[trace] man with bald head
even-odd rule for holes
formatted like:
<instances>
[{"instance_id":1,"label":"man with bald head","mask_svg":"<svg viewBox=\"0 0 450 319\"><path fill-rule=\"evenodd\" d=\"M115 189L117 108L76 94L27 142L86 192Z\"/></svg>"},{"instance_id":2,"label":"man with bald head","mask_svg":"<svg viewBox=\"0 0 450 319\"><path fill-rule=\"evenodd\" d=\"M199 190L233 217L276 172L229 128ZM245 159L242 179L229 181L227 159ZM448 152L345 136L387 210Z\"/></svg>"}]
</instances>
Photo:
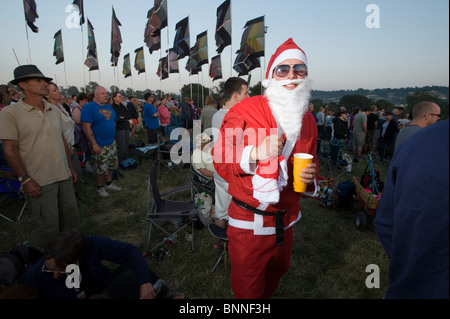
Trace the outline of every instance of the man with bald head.
<instances>
[{"instance_id":1,"label":"man with bald head","mask_svg":"<svg viewBox=\"0 0 450 319\"><path fill-rule=\"evenodd\" d=\"M394 153L399 147L403 143L415 133L421 129L434 124L440 120L441 114L441 110L439 106L435 103L426 101L417 104L413 107L412 114L412 121L407 126L400 130L399 134L397 136L395 144Z\"/></svg>"},{"instance_id":2,"label":"man with bald head","mask_svg":"<svg viewBox=\"0 0 450 319\"><path fill-rule=\"evenodd\" d=\"M216 171L229 184L228 193L233 197L228 209L229 223L227 230L229 242L228 248L231 266L231 285L236 299L270 299L276 290L283 275L289 270L293 238L293 226L301 219L300 203L301 194L293 190L293 154L298 153L307 153L315 155L318 134L316 122L312 114L308 110L311 90L306 55L291 38L279 47L269 62L266 78L263 84L266 88L265 95L244 99L229 110L223 121L218 138L213 147L214 164ZM316 191L318 163L316 157L314 162L308 165L299 176L308 186L308 192Z\"/></svg>"},{"instance_id":3,"label":"man with bald head","mask_svg":"<svg viewBox=\"0 0 450 319\"><path fill-rule=\"evenodd\" d=\"M117 146L115 142L117 115L112 106L107 104L109 97L105 87L97 87L95 91L94 101L84 106L81 113L81 120L85 134L91 144L93 157L96 165L96 170L95 170L98 194L102 197L109 197L107 190L121 191L121 188L112 182L112 171L118 169L118 155Z\"/></svg>"}]
</instances>

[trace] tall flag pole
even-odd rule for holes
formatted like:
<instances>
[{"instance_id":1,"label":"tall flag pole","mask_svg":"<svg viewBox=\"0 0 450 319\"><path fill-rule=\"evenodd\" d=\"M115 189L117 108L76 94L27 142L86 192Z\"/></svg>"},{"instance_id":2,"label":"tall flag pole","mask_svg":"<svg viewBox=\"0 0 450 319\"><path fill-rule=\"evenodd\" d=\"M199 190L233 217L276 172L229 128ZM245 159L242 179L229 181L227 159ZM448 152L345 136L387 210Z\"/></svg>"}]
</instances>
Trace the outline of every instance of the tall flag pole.
<instances>
[{"instance_id":1,"label":"tall flag pole","mask_svg":"<svg viewBox=\"0 0 450 319\"><path fill-rule=\"evenodd\" d=\"M73 0L73 5L75 8L79 13L80 21L79 19L79 24L81 28L81 38L82 46L81 44L82 56L82 62L84 65L84 55L85 57L84 48L84 39L83 24L85 23L84 8L84 0ZM85 73L85 69L83 66L83 73L84 89L85 94L86 92L86 84Z\"/></svg>"},{"instance_id":2,"label":"tall flag pole","mask_svg":"<svg viewBox=\"0 0 450 319\"><path fill-rule=\"evenodd\" d=\"M37 10L37 6L35 1L33 0L23 0L24 12L26 25L35 33L38 33L38 27L35 26L34 23L39 16L38 17ZM30 45L29 40L28 29L25 25L28 48L29 57L29 61L30 65L32 63Z\"/></svg>"},{"instance_id":3,"label":"tall flag pole","mask_svg":"<svg viewBox=\"0 0 450 319\"><path fill-rule=\"evenodd\" d=\"M64 57L63 41L62 38L62 30L60 29L59 31L55 33L54 38L55 41L53 55L55 56L56 60L56 65L60 64L60 63L64 62L65 81L66 87L67 89L67 86L68 88L66 67Z\"/></svg>"}]
</instances>

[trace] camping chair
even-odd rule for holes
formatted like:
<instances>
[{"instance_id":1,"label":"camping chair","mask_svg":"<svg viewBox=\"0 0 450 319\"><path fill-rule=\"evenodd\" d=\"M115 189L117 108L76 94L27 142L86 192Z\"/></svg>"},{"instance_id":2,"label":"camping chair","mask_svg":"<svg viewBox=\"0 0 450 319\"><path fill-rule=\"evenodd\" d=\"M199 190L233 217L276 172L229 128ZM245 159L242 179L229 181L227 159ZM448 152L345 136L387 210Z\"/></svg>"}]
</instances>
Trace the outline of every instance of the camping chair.
<instances>
[{"instance_id":1,"label":"camping chair","mask_svg":"<svg viewBox=\"0 0 450 319\"><path fill-rule=\"evenodd\" d=\"M158 135L157 163L157 170L158 178L161 178L161 166L168 168L169 172L171 172L180 177L182 177L182 172L184 163L181 161L178 163L173 162L171 158L171 148L175 145L171 141L163 142L161 139L160 135ZM180 149L179 156L180 154L181 150Z\"/></svg>"},{"instance_id":2,"label":"camping chair","mask_svg":"<svg viewBox=\"0 0 450 319\"><path fill-rule=\"evenodd\" d=\"M191 198L194 199L195 195L195 194L205 192L208 194L214 193L215 189L214 179L205 177L195 170L191 162L190 167L190 172L192 175L189 179L190 185L191 183Z\"/></svg>"},{"instance_id":3,"label":"camping chair","mask_svg":"<svg viewBox=\"0 0 450 319\"><path fill-rule=\"evenodd\" d=\"M220 255L212 269L211 272L214 272L218 265L222 260L224 260L224 264L226 268L226 263L228 238L227 236L226 229L224 229L218 226L213 223L208 224L208 228L212 235L216 238L221 240L223 244L223 250Z\"/></svg>"},{"instance_id":4,"label":"camping chair","mask_svg":"<svg viewBox=\"0 0 450 319\"><path fill-rule=\"evenodd\" d=\"M165 200L163 197L180 192L189 190L192 185L187 185L176 189L164 194L160 194L157 184L156 169L156 164L154 161L150 167L148 173L148 209L147 214L149 225L147 239L147 247L146 249L149 254L156 250L167 242L175 242L189 250L185 244L178 239L180 236L176 235L190 226L192 239L191 251L194 251L194 235L195 223L199 220L198 216L198 212L192 200L186 201ZM153 230L153 226L168 236L151 248L150 243ZM169 227L176 228L173 223L178 223L180 226L174 231L169 231ZM153 196L153 201L149 200L151 196L150 191ZM163 228L167 224L168 228Z\"/></svg>"},{"instance_id":5,"label":"camping chair","mask_svg":"<svg viewBox=\"0 0 450 319\"><path fill-rule=\"evenodd\" d=\"M20 200L24 199L24 195L20 193L21 187L21 183L19 182L14 174L12 169L8 167L0 167L0 207L8 205L11 201L16 200ZM19 221L25 209L27 204L26 199L16 220ZM0 216L10 222L14 223L14 221L6 216L0 213Z\"/></svg>"},{"instance_id":6,"label":"camping chair","mask_svg":"<svg viewBox=\"0 0 450 319\"><path fill-rule=\"evenodd\" d=\"M342 176L348 174L350 179L352 179L351 171L352 165L352 159L342 152L342 149L345 144L344 140L332 139L329 144L329 151L327 161L331 176L336 180ZM343 170L339 175L338 170Z\"/></svg>"}]
</instances>

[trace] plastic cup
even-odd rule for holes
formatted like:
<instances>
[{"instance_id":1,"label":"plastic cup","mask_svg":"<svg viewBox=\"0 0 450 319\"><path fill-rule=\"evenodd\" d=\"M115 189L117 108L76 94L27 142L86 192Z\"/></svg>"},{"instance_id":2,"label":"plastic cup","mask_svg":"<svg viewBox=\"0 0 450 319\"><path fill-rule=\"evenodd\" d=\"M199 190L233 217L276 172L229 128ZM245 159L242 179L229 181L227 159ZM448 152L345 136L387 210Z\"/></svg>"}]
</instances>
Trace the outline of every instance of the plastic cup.
<instances>
[{"instance_id":1,"label":"plastic cup","mask_svg":"<svg viewBox=\"0 0 450 319\"><path fill-rule=\"evenodd\" d=\"M295 154L294 155L294 168L293 170L294 180L293 184L295 192L302 193L306 191L307 185L307 184L301 181L301 177L298 175L303 173L302 170L308 166L306 165L312 163L313 159L314 156L309 154L303 153L297 153Z\"/></svg>"}]
</instances>

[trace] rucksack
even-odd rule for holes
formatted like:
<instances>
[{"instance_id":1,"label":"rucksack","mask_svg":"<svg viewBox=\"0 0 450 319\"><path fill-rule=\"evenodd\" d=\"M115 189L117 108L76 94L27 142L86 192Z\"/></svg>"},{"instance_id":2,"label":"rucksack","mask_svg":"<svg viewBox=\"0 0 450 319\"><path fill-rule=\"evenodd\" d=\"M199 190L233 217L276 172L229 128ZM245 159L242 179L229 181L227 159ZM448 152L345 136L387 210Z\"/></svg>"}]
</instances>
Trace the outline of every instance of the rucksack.
<instances>
[{"instance_id":1,"label":"rucksack","mask_svg":"<svg viewBox=\"0 0 450 319\"><path fill-rule=\"evenodd\" d=\"M30 267L36 263L43 255L38 249L24 244L20 244L15 247L8 252L0 254L0 289L12 286L13 284L22 283L23 277Z\"/></svg>"},{"instance_id":2,"label":"rucksack","mask_svg":"<svg viewBox=\"0 0 450 319\"><path fill-rule=\"evenodd\" d=\"M120 167L124 170L134 169L137 168L137 161L133 158L128 158L120 163Z\"/></svg>"},{"instance_id":3,"label":"rucksack","mask_svg":"<svg viewBox=\"0 0 450 319\"><path fill-rule=\"evenodd\" d=\"M353 181L349 180L348 180L338 184L336 192L337 192L339 199L340 204L343 209L345 210L349 210L352 208L353 202L353 196L356 190L356 187Z\"/></svg>"},{"instance_id":4,"label":"rucksack","mask_svg":"<svg viewBox=\"0 0 450 319\"><path fill-rule=\"evenodd\" d=\"M375 195L378 195L383 191L384 185L380 178L380 173L378 170L374 170L374 172L375 176L373 180L370 170L366 170L362 176L360 182L361 186L365 189L369 189L374 193L376 193L375 188L378 192L379 193ZM374 184L375 181L375 186Z\"/></svg>"}]
</instances>

